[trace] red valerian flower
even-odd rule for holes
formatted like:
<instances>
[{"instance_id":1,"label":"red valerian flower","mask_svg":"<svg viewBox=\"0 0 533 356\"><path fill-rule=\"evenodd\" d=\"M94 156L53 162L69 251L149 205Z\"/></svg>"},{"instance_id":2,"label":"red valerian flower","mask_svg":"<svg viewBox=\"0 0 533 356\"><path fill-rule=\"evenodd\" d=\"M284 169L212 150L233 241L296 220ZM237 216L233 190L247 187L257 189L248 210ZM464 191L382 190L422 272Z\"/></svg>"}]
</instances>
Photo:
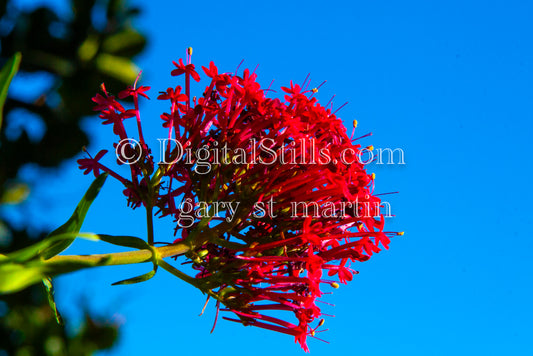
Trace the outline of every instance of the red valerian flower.
<instances>
[{"instance_id":1,"label":"red valerian flower","mask_svg":"<svg viewBox=\"0 0 533 356\"><path fill-rule=\"evenodd\" d=\"M218 69L215 65L213 61L211 61L209 67L209 68L202 66L202 68L207 76L211 78L214 78L218 76Z\"/></svg>"},{"instance_id":2,"label":"red valerian flower","mask_svg":"<svg viewBox=\"0 0 533 356\"><path fill-rule=\"evenodd\" d=\"M195 81L199 82L200 78L199 74L195 71L195 65L191 64L184 65L183 61L180 57L179 62L180 63L173 62L173 63L177 68L178 69L174 69L171 73L172 76L178 76L184 74L192 75L191 76Z\"/></svg>"},{"instance_id":3,"label":"red valerian flower","mask_svg":"<svg viewBox=\"0 0 533 356\"><path fill-rule=\"evenodd\" d=\"M109 151L105 150L102 150L98 152L98 154L93 158L88 158L80 159L77 161L80 169L85 170L84 173L86 175L92 172L93 172L96 178L100 175L100 167L101 167L98 161Z\"/></svg>"},{"instance_id":4,"label":"red valerian flower","mask_svg":"<svg viewBox=\"0 0 533 356\"><path fill-rule=\"evenodd\" d=\"M85 170L84 173L86 175L93 172L94 176L97 177L102 173L99 171L108 172L112 176L124 184L127 184L127 180L122 177L99 162L102 157L109 151L106 150L102 150L93 158L91 157L77 160L80 169Z\"/></svg>"},{"instance_id":5,"label":"red valerian flower","mask_svg":"<svg viewBox=\"0 0 533 356\"><path fill-rule=\"evenodd\" d=\"M145 97L143 98L149 99L148 95L144 93L150 89L150 88L151 87L141 86L138 88L131 87L119 92L118 96L121 100L129 96L131 96L137 98L139 95Z\"/></svg>"},{"instance_id":6,"label":"red valerian flower","mask_svg":"<svg viewBox=\"0 0 533 356\"><path fill-rule=\"evenodd\" d=\"M188 99L186 95L181 93L182 88L180 87L182 86L177 86L174 90L173 88L169 88L164 92L160 92L160 94L157 99L162 100L170 100L172 104L179 102L184 102Z\"/></svg>"},{"instance_id":7,"label":"red valerian flower","mask_svg":"<svg viewBox=\"0 0 533 356\"><path fill-rule=\"evenodd\" d=\"M134 161L133 148L126 149L132 180L121 178L131 206L157 207L159 217L172 217L176 223L177 240L191 247L183 256L195 271L194 276L184 278L224 305L224 311L233 313L236 317L224 319L291 335L308 352L307 337L314 337L324 322L322 312L317 303L327 290L349 282L357 272L351 264L366 261L383 247L387 248L394 233L385 231L380 199L373 193L375 180L360 161L346 159L360 156L362 148L348 137L342 121L313 97L317 89L307 91L307 86L290 83L290 87L283 87L285 101L269 97L256 81L257 75L245 68L243 75L220 73L213 62L203 71L211 79L200 97L191 101L189 76L199 82L200 77L190 60L190 49L186 64L180 59L171 75L185 74L185 95L179 86L162 91L157 99L170 101L170 112L161 114L169 137L177 145L168 145L157 170L146 143ZM93 98L105 121L119 127L113 129L122 140L126 133L123 124L116 116L128 113L106 92ZM80 160L80 168L98 174L100 170L114 173L94 159ZM144 94L140 87L136 92L127 91L119 96ZM139 118L139 107L135 100L135 114Z\"/></svg>"}]
</instances>

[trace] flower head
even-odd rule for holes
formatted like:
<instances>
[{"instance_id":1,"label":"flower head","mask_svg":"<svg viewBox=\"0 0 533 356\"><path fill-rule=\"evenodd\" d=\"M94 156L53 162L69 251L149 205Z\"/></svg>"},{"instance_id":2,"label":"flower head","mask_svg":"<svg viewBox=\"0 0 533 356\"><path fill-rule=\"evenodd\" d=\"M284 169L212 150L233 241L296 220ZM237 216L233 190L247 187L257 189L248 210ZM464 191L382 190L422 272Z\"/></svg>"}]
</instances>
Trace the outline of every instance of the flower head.
<instances>
[{"instance_id":1,"label":"flower head","mask_svg":"<svg viewBox=\"0 0 533 356\"><path fill-rule=\"evenodd\" d=\"M210 81L200 97L191 104L189 76L198 82L200 78L189 58L186 64L180 59L171 75L186 74L185 95L179 86L162 91L157 99L170 100L170 112L161 115L164 127L168 128L168 136L176 145L169 145L156 172L150 152L145 150L140 159L131 165L132 179L125 182L126 193L134 206L156 207L160 217L172 216L176 224L177 240L191 247L185 257L195 271L194 284L224 305L224 311L234 313L227 320L289 334L307 351L306 337L313 337L323 322L323 313L316 303L329 288L348 283L356 273L351 264L368 260L372 254L388 247L391 234L384 231L384 218L380 211L381 200L373 194L374 176L367 172L363 164L355 160L363 148L348 137L341 120L314 98L315 90L307 91L295 83L281 89L285 92L284 101L269 97L256 81L256 75L247 69L241 75L220 73L213 62L203 69ZM120 126L123 122L112 115L126 115L124 109L106 94L93 99L108 122ZM83 161L80 165L89 172L94 169L94 163ZM140 87L136 92L127 91L118 96L143 94ZM126 130L114 130L122 137Z\"/></svg>"}]
</instances>

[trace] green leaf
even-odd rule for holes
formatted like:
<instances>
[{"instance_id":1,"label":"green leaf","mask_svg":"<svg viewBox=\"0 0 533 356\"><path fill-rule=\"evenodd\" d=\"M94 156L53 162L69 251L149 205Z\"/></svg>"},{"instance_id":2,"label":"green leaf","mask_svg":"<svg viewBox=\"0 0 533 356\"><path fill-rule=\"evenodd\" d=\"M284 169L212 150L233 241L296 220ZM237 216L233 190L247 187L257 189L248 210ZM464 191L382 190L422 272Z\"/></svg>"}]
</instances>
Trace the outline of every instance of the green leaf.
<instances>
[{"instance_id":1,"label":"green leaf","mask_svg":"<svg viewBox=\"0 0 533 356\"><path fill-rule=\"evenodd\" d=\"M57 263L50 265L39 259L40 252L56 243L67 240L72 240L78 236L93 240L97 240L96 235L92 234L69 233L56 235L36 243L21 250L5 255L0 255L0 294L13 293L40 282L48 276L75 271L84 268L101 264L106 261Z\"/></svg>"},{"instance_id":2,"label":"green leaf","mask_svg":"<svg viewBox=\"0 0 533 356\"><path fill-rule=\"evenodd\" d=\"M49 234L47 239L57 235L68 233L73 233L78 234L90 206L97 196L107 177L107 172L95 179L79 203L74 212L67 222ZM50 258L58 254L67 248L74 240L74 238L70 238L72 239L59 241L54 244L43 251L42 256L46 259Z\"/></svg>"},{"instance_id":3,"label":"green leaf","mask_svg":"<svg viewBox=\"0 0 533 356\"><path fill-rule=\"evenodd\" d=\"M16 292L37 283L39 283L44 279L51 276L73 272L85 268L105 265L110 258L103 258L92 261L71 261L67 260L54 262L52 263L40 260L34 260L28 261L22 264L8 260L6 264L7 256L0 256L0 282L0 294L4 294Z\"/></svg>"},{"instance_id":4,"label":"green leaf","mask_svg":"<svg viewBox=\"0 0 533 356\"><path fill-rule=\"evenodd\" d=\"M140 276L135 277L117 282L116 282L111 285L125 285L138 283L146 281L150 279L156 274L157 270L157 266L158 265L154 264L154 269L151 271Z\"/></svg>"},{"instance_id":5,"label":"green leaf","mask_svg":"<svg viewBox=\"0 0 533 356\"><path fill-rule=\"evenodd\" d=\"M12 79L16 73L18 71L21 59L21 53L17 52L4 66L0 71L0 127L2 126L3 116L3 108L5 101L7 97L8 89Z\"/></svg>"},{"instance_id":6,"label":"green leaf","mask_svg":"<svg viewBox=\"0 0 533 356\"><path fill-rule=\"evenodd\" d=\"M71 233L65 233L48 237L34 244L17 251L7 254L6 258L0 259L0 266L9 263L17 263L19 264L27 262L40 256L42 252L55 246L62 243L71 242L78 236L91 240L98 240L98 236L94 234L81 233L77 232L73 232Z\"/></svg>"},{"instance_id":7,"label":"green leaf","mask_svg":"<svg viewBox=\"0 0 533 356\"><path fill-rule=\"evenodd\" d=\"M141 249L151 249L151 246L145 241L137 237L131 236L115 236L102 234L98 234L97 238L105 242L120 246Z\"/></svg>"},{"instance_id":8,"label":"green leaf","mask_svg":"<svg viewBox=\"0 0 533 356\"><path fill-rule=\"evenodd\" d=\"M42 281L46 291L49 304L54 313L56 321L60 326L64 325L63 319L62 319L61 315L58 310L54 299L54 291L51 279L49 278L44 278Z\"/></svg>"},{"instance_id":9,"label":"green leaf","mask_svg":"<svg viewBox=\"0 0 533 356\"><path fill-rule=\"evenodd\" d=\"M0 265L0 294L16 292L25 288L33 284L38 283L44 278L43 270L44 266L26 266L14 263L9 263Z\"/></svg>"},{"instance_id":10,"label":"green leaf","mask_svg":"<svg viewBox=\"0 0 533 356\"><path fill-rule=\"evenodd\" d=\"M154 276L158 269L157 261L159 257L155 249L142 239L131 236L122 236L100 235L76 232L67 232L49 236L45 239L23 249L6 255L0 255L0 293L12 293L39 282L48 277L73 272L85 268L106 265L110 257L103 257L92 261L82 260L58 260L53 261L40 259L46 252L71 243L76 237L80 237L96 241L100 240L117 245L133 248L150 250L152 254L153 270L140 276L118 282L113 284L131 284L146 281Z\"/></svg>"}]
</instances>

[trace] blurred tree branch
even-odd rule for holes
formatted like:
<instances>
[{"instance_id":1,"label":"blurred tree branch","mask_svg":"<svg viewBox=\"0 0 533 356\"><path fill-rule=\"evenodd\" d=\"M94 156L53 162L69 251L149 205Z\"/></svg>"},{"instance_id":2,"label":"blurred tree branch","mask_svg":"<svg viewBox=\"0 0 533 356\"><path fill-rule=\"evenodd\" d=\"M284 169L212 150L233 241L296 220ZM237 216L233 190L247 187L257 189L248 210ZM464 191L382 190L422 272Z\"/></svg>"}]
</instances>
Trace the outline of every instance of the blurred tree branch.
<instances>
[{"instance_id":1,"label":"blurred tree branch","mask_svg":"<svg viewBox=\"0 0 533 356\"><path fill-rule=\"evenodd\" d=\"M24 198L27 194L27 188L20 174L20 169L29 164L45 167L56 167L65 160L74 157L89 141L87 133L79 126L83 117L93 114L90 100L99 84L105 81L108 88L117 90L133 83L139 71L131 59L145 48L146 40L131 24L133 17L139 13L138 9L127 6L124 0L70 0L70 13L61 16L48 7L42 6L29 11L20 10L16 0L1 0L0 5L0 66L4 65L16 52L22 53L19 75L31 83L44 74L48 81L46 88L35 97L25 94L8 97L5 103L3 121L0 133L0 206L13 196ZM19 355L91 355L94 351L111 347L117 336L118 326L112 323L102 322L87 313L81 329L74 335L69 335L64 328L57 324L53 312L48 305L43 286L39 285L17 293L0 297L0 354ZM17 229L3 216L0 208L0 248L3 254L22 248L45 236L46 232L32 236L28 235L29 220L23 229ZM39 121L44 130L42 137L35 139L29 116ZM13 132L12 127L23 127L19 133ZM27 92L35 91L33 85L29 83Z\"/></svg>"}]
</instances>

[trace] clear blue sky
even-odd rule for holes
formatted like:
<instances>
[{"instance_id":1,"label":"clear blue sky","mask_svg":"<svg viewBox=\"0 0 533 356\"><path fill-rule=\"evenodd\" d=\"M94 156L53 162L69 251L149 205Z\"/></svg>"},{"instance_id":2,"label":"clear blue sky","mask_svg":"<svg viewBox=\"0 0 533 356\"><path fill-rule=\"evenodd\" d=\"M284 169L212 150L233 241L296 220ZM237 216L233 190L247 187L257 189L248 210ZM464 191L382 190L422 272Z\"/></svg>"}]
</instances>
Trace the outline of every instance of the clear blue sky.
<instances>
[{"instance_id":1,"label":"clear blue sky","mask_svg":"<svg viewBox=\"0 0 533 356\"><path fill-rule=\"evenodd\" d=\"M144 11L134 25L147 34L150 46L136 61L143 72L142 84L152 86L151 96L179 82L170 76L171 61L184 56L186 46L194 47L193 63L206 66L211 59L224 71L233 71L243 58L245 67L258 67L259 81L266 86L274 79L276 89L292 80L301 83L309 72L315 85L327 79L327 85L318 94L324 104L334 93L336 107L349 100L339 114L349 128L356 118L360 134L374 133L363 142L379 147L401 147L405 152L406 166L375 167L377 192L401 191L389 199L396 217L388 220L388 230L406 231L405 236L393 238L390 248L357 267L361 273L349 284L324 299L337 306L322 308L337 317L325 320L329 331L320 335L331 344L309 340L311 354L398 355L533 355L533 314L531 304L533 294L531 180L533 163L530 145L533 132L533 4L523 1L320 1L272 1L256 3L245 1L138 2ZM84 286L86 302L93 311L124 320L120 344L107 355L250 353L257 355L303 355L291 337L259 329L248 328L220 320L214 333L209 334L214 316L214 303L202 317L197 317L205 300L201 293L161 271L155 278L141 285L111 287L111 283L149 270L148 264L137 268L119 267L82 272L58 279L58 304L65 312L79 316ZM35 212L34 220L52 228L64 222L92 179L80 173L74 160L63 166L59 174L47 174L44 187L36 188L32 206L50 211L44 218ZM119 184L108 182L87 218L83 231L144 236L143 212L126 209ZM152 138L161 136L159 113L166 109L166 103L144 102L143 119ZM113 135L94 118L86 121L94 138L93 152L110 146ZM101 251L101 245L87 242L75 245L73 252ZM157 226L158 240L172 241L170 224Z\"/></svg>"}]
</instances>

